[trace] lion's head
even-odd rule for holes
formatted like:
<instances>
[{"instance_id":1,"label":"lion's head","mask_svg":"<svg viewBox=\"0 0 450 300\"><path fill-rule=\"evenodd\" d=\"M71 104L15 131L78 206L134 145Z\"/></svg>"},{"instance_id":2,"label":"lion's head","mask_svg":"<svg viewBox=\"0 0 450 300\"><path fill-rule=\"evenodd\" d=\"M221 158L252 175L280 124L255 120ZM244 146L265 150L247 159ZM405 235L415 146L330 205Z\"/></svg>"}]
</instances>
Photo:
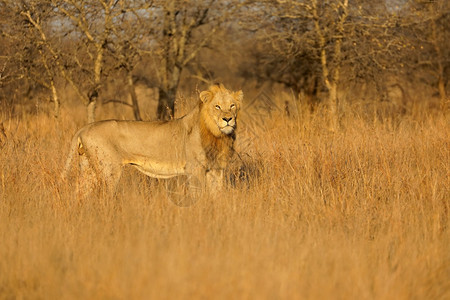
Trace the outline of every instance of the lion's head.
<instances>
[{"instance_id":1,"label":"lion's head","mask_svg":"<svg viewBox=\"0 0 450 300\"><path fill-rule=\"evenodd\" d=\"M211 86L208 91L204 91L200 93L200 98L202 102L201 113L201 117L210 131L214 136L218 137L224 134L229 135L233 134L236 128L238 112L243 98L243 91L232 92L228 90L221 84L217 85Z\"/></svg>"}]
</instances>

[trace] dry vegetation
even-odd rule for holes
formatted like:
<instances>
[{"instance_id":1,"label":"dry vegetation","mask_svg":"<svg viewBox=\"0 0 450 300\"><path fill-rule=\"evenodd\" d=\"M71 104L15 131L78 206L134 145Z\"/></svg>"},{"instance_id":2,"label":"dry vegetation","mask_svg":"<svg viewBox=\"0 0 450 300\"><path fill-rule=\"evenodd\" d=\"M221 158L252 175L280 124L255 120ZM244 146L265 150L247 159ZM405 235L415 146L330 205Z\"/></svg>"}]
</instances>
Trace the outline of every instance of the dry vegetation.
<instances>
[{"instance_id":1,"label":"dry vegetation","mask_svg":"<svg viewBox=\"0 0 450 300\"><path fill-rule=\"evenodd\" d=\"M450 56L450 2L446 0L261 0L199 0L194 2L186 0L0 0L0 299L146 299L150 298L345 299L450 299L450 125L449 118ZM129 167L121 180L117 197L108 200L100 189L91 199L80 200L75 194L75 182L58 182L72 135L88 121L111 118L143 120L177 117L195 104L198 92L216 81L234 90L243 89L245 101L236 146L249 172L215 199L206 196L190 207L179 207L166 198L166 182L149 179Z\"/></svg>"},{"instance_id":2,"label":"dry vegetation","mask_svg":"<svg viewBox=\"0 0 450 300\"><path fill-rule=\"evenodd\" d=\"M299 117L274 116L265 120L264 126L252 126L251 120L243 120L240 138L251 142L240 150L251 163L262 161L258 177L251 177L249 185L244 183L228 188L220 197L200 199L193 207L181 208L167 200L161 187L130 169L122 179L118 199L106 200L100 195L84 201L77 200L72 186L57 182L71 136L79 125L63 110L59 121L42 114L9 119L4 123L6 139L0 151L0 299L93 299L208 298L409 299L444 299L450 297L450 231L449 227L450 129L448 114L417 106L402 117L384 115L372 118L356 106L348 108L341 121L341 130L334 132L327 131L321 109L300 112Z\"/></svg>"}]
</instances>

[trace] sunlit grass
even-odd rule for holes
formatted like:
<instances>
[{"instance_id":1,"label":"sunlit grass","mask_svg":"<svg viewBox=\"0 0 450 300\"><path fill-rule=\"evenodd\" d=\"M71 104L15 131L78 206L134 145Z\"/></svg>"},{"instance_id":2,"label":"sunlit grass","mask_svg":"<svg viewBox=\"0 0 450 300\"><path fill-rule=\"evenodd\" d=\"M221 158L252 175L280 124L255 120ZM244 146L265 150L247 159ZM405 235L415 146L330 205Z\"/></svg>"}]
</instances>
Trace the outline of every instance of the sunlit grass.
<instances>
[{"instance_id":1,"label":"sunlit grass","mask_svg":"<svg viewBox=\"0 0 450 300\"><path fill-rule=\"evenodd\" d=\"M214 199L205 197L191 207L181 208L167 200L160 184L129 168L121 180L117 199L105 199L99 194L89 199L77 200L73 185L60 185L58 179L72 135L80 124L74 124L66 112L60 122L42 115L4 121L7 140L0 152L0 298L84 299L89 298L208 298L411 299L442 299L450 297L450 231L449 227L450 129L448 116L435 112L426 112L396 116L367 117L359 110L351 110L342 116L340 131L330 132L325 125L324 114L319 110L312 112L308 110L290 118L275 116L255 125L250 119L243 120L237 147L248 166L256 166L257 171L250 172L249 182L239 182Z\"/></svg>"}]
</instances>

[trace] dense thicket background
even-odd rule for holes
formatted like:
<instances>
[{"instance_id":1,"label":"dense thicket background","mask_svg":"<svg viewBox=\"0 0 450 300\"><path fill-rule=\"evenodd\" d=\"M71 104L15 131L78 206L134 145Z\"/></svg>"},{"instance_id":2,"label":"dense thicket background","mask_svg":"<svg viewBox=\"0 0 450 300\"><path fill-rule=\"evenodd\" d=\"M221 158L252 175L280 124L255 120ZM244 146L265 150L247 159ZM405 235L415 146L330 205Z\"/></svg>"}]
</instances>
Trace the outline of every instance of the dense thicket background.
<instances>
[{"instance_id":1,"label":"dense thicket background","mask_svg":"<svg viewBox=\"0 0 450 300\"><path fill-rule=\"evenodd\" d=\"M255 1L249 0L209 1L147 1L99 0L95 1L73 0L24 0L20 1L0 0L0 95L1 107L12 115L39 107L58 117L60 106L86 105L86 121L97 120L96 109L99 105L124 106L121 110L129 110L135 119L143 118L141 110L146 111L143 119L156 118L167 119L173 117L177 96L189 95L213 82L223 82L231 87L254 91L284 91L292 95L290 100L309 105L326 104L332 115L338 115L340 103L355 101L388 101L404 111L411 101L433 101L436 108L444 109L447 102L450 68L450 3L445 0L347 0L331 1L309 0L297 1L277 0Z\"/></svg>"}]
</instances>

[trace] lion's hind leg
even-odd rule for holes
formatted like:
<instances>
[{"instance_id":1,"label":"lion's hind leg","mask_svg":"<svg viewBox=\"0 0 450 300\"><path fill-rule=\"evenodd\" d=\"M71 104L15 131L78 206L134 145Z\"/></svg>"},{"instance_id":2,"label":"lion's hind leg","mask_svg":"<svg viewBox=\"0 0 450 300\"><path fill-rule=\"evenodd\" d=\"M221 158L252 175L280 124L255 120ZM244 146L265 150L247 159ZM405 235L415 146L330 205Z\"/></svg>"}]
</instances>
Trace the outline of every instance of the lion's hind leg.
<instances>
[{"instance_id":1,"label":"lion's hind leg","mask_svg":"<svg viewBox=\"0 0 450 300\"><path fill-rule=\"evenodd\" d=\"M104 185L104 190L108 196L112 197L116 195L119 182L121 177L122 171L122 166L120 165L108 164L110 165L104 166L101 170L101 178L103 178L99 181Z\"/></svg>"},{"instance_id":2,"label":"lion's hind leg","mask_svg":"<svg viewBox=\"0 0 450 300\"><path fill-rule=\"evenodd\" d=\"M101 155L89 155L91 156L81 155L79 162L80 167L79 182L80 182L78 191L80 196L85 197L92 195L95 191L99 192L106 197L114 197L117 191L117 187L122 173L122 167L119 165L115 165L104 158L103 160Z\"/></svg>"},{"instance_id":3,"label":"lion's hind leg","mask_svg":"<svg viewBox=\"0 0 450 300\"><path fill-rule=\"evenodd\" d=\"M82 184L79 186L86 189L86 193L91 193L95 190L101 192L100 196L107 197L112 197L116 195L117 188L122 172L122 166L120 157L112 150L112 146L106 141L98 137L98 135L88 135L86 134L81 137L78 147L78 152L80 156L80 168L81 172L80 177Z\"/></svg>"},{"instance_id":4,"label":"lion's hind leg","mask_svg":"<svg viewBox=\"0 0 450 300\"><path fill-rule=\"evenodd\" d=\"M99 182L98 177L94 168L89 161L89 159L84 155L79 155L79 171L77 183L77 196L81 199L86 199L92 196Z\"/></svg>"}]
</instances>

